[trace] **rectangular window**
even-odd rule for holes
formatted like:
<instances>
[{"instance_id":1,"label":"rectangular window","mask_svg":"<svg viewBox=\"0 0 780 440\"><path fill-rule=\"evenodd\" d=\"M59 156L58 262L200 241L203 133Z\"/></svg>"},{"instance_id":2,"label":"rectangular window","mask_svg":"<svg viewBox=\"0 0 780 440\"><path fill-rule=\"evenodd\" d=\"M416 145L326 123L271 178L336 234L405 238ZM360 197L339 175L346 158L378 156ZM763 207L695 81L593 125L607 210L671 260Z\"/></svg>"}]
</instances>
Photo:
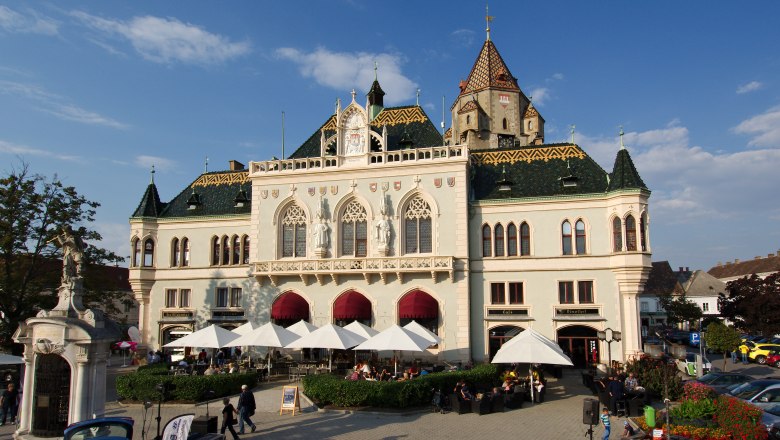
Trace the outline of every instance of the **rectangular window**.
<instances>
[{"instance_id":1,"label":"rectangular window","mask_svg":"<svg viewBox=\"0 0 780 440\"><path fill-rule=\"evenodd\" d=\"M658 312L662 312L664 311L662 306L660 302L656 302L656 311Z\"/></svg>"},{"instance_id":2,"label":"rectangular window","mask_svg":"<svg viewBox=\"0 0 780 440\"><path fill-rule=\"evenodd\" d=\"M432 253L432 221L429 217L428 219L423 218L419 220L420 230L419 234L420 250L421 253Z\"/></svg>"},{"instance_id":3,"label":"rectangular window","mask_svg":"<svg viewBox=\"0 0 780 440\"><path fill-rule=\"evenodd\" d=\"M593 293L593 281L578 281L578 295L579 303L587 303L589 304L594 302Z\"/></svg>"},{"instance_id":4,"label":"rectangular window","mask_svg":"<svg viewBox=\"0 0 780 440\"><path fill-rule=\"evenodd\" d=\"M357 257L367 257L367 222L362 221L355 224L356 231L355 232L356 236L355 241L356 250L355 255Z\"/></svg>"},{"instance_id":5,"label":"rectangular window","mask_svg":"<svg viewBox=\"0 0 780 440\"><path fill-rule=\"evenodd\" d=\"M220 287L216 289L216 307L223 308L228 307L228 288Z\"/></svg>"},{"instance_id":6,"label":"rectangular window","mask_svg":"<svg viewBox=\"0 0 780 440\"><path fill-rule=\"evenodd\" d=\"M509 304L523 304L523 282L509 282Z\"/></svg>"},{"instance_id":7,"label":"rectangular window","mask_svg":"<svg viewBox=\"0 0 780 440\"><path fill-rule=\"evenodd\" d=\"M505 285L502 281L502 283L491 283L491 304L505 304Z\"/></svg>"},{"instance_id":8,"label":"rectangular window","mask_svg":"<svg viewBox=\"0 0 780 440\"><path fill-rule=\"evenodd\" d=\"M165 307L167 308L171 308L176 307L176 302L177 290L175 289L167 289L166 291L165 302Z\"/></svg>"},{"instance_id":9,"label":"rectangular window","mask_svg":"<svg viewBox=\"0 0 780 440\"><path fill-rule=\"evenodd\" d=\"M342 229L343 233L342 248L342 254L351 256L354 255L354 223L344 223Z\"/></svg>"},{"instance_id":10,"label":"rectangular window","mask_svg":"<svg viewBox=\"0 0 780 440\"><path fill-rule=\"evenodd\" d=\"M571 281L563 281L559 283L559 302L562 304L574 304L574 283Z\"/></svg>"},{"instance_id":11,"label":"rectangular window","mask_svg":"<svg viewBox=\"0 0 780 440\"><path fill-rule=\"evenodd\" d=\"M231 288L230 295L230 307L241 307L242 303L242 288Z\"/></svg>"},{"instance_id":12,"label":"rectangular window","mask_svg":"<svg viewBox=\"0 0 780 440\"><path fill-rule=\"evenodd\" d=\"M191 290L189 289L180 289L179 294L179 307L182 308L187 308L191 307L190 302L191 294Z\"/></svg>"},{"instance_id":13,"label":"rectangular window","mask_svg":"<svg viewBox=\"0 0 780 440\"><path fill-rule=\"evenodd\" d=\"M122 305L124 305L124 313L130 313L133 307L132 303L128 302L126 302Z\"/></svg>"},{"instance_id":14,"label":"rectangular window","mask_svg":"<svg viewBox=\"0 0 780 440\"><path fill-rule=\"evenodd\" d=\"M705 303L702 304L702 310L705 312L709 311L709 304L705 302Z\"/></svg>"},{"instance_id":15,"label":"rectangular window","mask_svg":"<svg viewBox=\"0 0 780 440\"><path fill-rule=\"evenodd\" d=\"M643 312L649 312L649 305L647 302L643 301L640 304L640 311Z\"/></svg>"},{"instance_id":16,"label":"rectangular window","mask_svg":"<svg viewBox=\"0 0 780 440\"><path fill-rule=\"evenodd\" d=\"M405 219L405 232L406 244L405 248L406 253L418 253L417 240L417 223L415 219Z\"/></svg>"}]
</instances>

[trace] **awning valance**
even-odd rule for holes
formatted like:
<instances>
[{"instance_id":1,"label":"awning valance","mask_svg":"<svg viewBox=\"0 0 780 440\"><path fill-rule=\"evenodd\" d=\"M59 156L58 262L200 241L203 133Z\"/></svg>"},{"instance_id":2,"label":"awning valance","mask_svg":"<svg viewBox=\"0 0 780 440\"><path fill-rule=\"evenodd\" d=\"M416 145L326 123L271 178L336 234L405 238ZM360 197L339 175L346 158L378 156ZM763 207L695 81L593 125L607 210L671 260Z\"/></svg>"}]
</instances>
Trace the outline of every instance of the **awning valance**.
<instances>
[{"instance_id":1,"label":"awning valance","mask_svg":"<svg viewBox=\"0 0 780 440\"><path fill-rule=\"evenodd\" d=\"M439 314L438 303L431 295L419 290L415 290L404 296L399 303L399 317L402 319L427 319L438 318Z\"/></svg>"},{"instance_id":2,"label":"awning valance","mask_svg":"<svg viewBox=\"0 0 780 440\"><path fill-rule=\"evenodd\" d=\"M371 303L366 297L359 293L354 291L349 291L338 297L333 306L333 318L338 320L353 319L371 319L372 313Z\"/></svg>"},{"instance_id":3,"label":"awning valance","mask_svg":"<svg viewBox=\"0 0 780 440\"><path fill-rule=\"evenodd\" d=\"M307 321L309 320L309 305L307 301L299 295L291 292L288 292L281 295L273 304L271 312L271 319L287 320L292 319L297 320L301 319Z\"/></svg>"}]
</instances>

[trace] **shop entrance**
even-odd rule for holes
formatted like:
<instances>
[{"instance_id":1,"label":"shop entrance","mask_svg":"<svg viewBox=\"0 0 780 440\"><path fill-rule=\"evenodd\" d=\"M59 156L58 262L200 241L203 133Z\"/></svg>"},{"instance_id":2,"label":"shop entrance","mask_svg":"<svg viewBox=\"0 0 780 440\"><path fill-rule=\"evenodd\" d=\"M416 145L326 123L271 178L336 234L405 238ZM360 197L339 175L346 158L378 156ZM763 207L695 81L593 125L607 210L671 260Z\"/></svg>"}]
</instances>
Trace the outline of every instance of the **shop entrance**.
<instances>
[{"instance_id":1,"label":"shop entrance","mask_svg":"<svg viewBox=\"0 0 780 440\"><path fill-rule=\"evenodd\" d=\"M558 344L562 349L571 359L575 368L585 368L599 361L597 330L590 327L578 325L561 328L557 333Z\"/></svg>"},{"instance_id":2,"label":"shop entrance","mask_svg":"<svg viewBox=\"0 0 780 440\"><path fill-rule=\"evenodd\" d=\"M489 339L488 343L489 347L489 359L492 359L504 343L521 333L525 329L515 326L499 326L489 330Z\"/></svg>"}]
</instances>

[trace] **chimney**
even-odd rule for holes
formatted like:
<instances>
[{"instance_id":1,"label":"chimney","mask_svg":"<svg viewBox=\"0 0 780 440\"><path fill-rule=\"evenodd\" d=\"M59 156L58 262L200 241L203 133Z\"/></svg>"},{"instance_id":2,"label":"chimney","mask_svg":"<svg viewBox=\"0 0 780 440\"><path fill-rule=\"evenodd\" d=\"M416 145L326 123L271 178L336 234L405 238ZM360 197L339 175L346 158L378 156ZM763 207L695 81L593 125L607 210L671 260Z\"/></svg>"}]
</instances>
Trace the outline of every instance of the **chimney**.
<instances>
[{"instance_id":1,"label":"chimney","mask_svg":"<svg viewBox=\"0 0 780 440\"><path fill-rule=\"evenodd\" d=\"M679 273L682 273L683 272L683 268L681 265L678 270Z\"/></svg>"},{"instance_id":2,"label":"chimney","mask_svg":"<svg viewBox=\"0 0 780 440\"><path fill-rule=\"evenodd\" d=\"M230 170L233 171L241 171L245 169L245 167L242 163L235 160L230 160L229 162Z\"/></svg>"},{"instance_id":3,"label":"chimney","mask_svg":"<svg viewBox=\"0 0 780 440\"><path fill-rule=\"evenodd\" d=\"M717 264L718 267L722 266L722 262L718 261Z\"/></svg>"},{"instance_id":4,"label":"chimney","mask_svg":"<svg viewBox=\"0 0 780 440\"><path fill-rule=\"evenodd\" d=\"M768 253L767 258L771 258L775 255L773 254L769 254Z\"/></svg>"},{"instance_id":5,"label":"chimney","mask_svg":"<svg viewBox=\"0 0 780 440\"><path fill-rule=\"evenodd\" d=\"M759 260L762 258L760 256L756 256L755 259L755 260Z\"/></svg>"},{"instance_id":6,"label":"chimney","mask_svg":"<svg viewBox=\"0 0 780 440\"><path fill-rule=\"evenodd\" d=\"M689 267L685 267L685 271L686 273L689 272L690 272L690 271Z\"/></svg>"},{"instance_id":7,"label":"chimney","mask_svg":"<svg viewBox=\"0 0 780 440\"><path fill-rule=\"evenodd\" d=\"M735 259L734 262L734 264L738 264L739 263L739 259Z\"/></svg>"}]
</instances>

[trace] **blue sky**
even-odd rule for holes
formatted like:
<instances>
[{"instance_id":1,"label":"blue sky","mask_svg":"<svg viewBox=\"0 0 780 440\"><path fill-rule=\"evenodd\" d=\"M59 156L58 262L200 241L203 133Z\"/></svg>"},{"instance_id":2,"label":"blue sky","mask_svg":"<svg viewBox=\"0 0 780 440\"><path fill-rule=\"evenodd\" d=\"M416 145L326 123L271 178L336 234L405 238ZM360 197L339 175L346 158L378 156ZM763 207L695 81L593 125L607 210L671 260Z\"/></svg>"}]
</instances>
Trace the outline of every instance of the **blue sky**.
<instances>
[{"instance_id":1,"label":"blue sky","mask_svg":"<svg viewBox=\"0 0 780 440\"><path fill-rule=\"evenodd\" d=\"M226 169L229 159L245 162L281 156L281 111L286 114L286 154L308 138L332 112L337 98L348 100L353 87L363 97L373 78L376 59L387 105L413 104L419 87L421 104L433 121L441 121L443 95L449 108L485 40L484 3L471 1L422 2L402 1L260 2L144 1L0 2L0 168L5 173L24 159L35 173L57 176L100 204L96 228L104 234L104 246L128 255L128 220L148 183L150 165L157 166L156 182L163 200L170 200L200 173L208 156L210 170ZM576 142L609 171L612 167L621 124L626 132L624 139L645 182L652 189L650 233L654 261L669 260L673 266L707 269L720 261L751 258L780 250L779 202L780 172L780 2L734 2L492 1L492 38L522 88L546 118L546 142L569 140L569 125L576 124Z\"/></svg>"}]
</instances>

